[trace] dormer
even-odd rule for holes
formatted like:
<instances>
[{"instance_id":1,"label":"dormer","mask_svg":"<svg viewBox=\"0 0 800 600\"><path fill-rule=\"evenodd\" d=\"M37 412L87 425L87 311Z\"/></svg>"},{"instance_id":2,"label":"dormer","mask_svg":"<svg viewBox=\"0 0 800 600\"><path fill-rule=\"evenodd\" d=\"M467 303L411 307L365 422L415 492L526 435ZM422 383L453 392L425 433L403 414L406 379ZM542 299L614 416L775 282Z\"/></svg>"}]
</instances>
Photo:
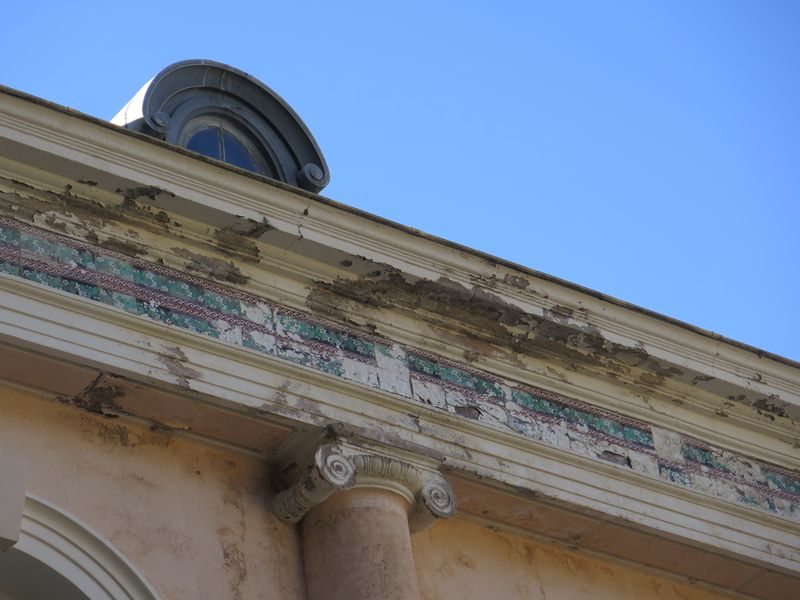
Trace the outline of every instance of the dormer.
<instances>
[{"instance_id":1,"label":"dormer","mask_svg":"<svg viewBox=\"0 0 800 600\"><path fill-rule=\"evenodd\" d=\"M327 185L329 178L326 162L315 140L299 116L279 95L249 74L224 64L207 60L186 60L168 66L142 87L139 91L111 121L115 124L138 131L217 160L317 193Z\"/></svg>"}]
</instances>

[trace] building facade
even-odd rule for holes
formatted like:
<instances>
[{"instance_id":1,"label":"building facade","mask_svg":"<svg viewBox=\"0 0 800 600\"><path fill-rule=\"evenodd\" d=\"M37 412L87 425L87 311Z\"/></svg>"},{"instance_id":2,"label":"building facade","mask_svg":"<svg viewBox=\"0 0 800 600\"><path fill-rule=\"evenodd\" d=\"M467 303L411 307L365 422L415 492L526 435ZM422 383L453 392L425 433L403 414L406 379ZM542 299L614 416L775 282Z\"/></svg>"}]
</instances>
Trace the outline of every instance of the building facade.
<instances>
[{"instance_id":1,"label":"building facade","mask_svg":"<svg viewBox=\"0 0 800 600\"><path fill-rule=\"evenodd\" d=\"M798 364L554 278L369 215L317 195L329 178L323 157L301 120L269 89L235 69L195 60L164 70L109 124L9 89L0 90L0 546L0 598L289 599L653 598L657 600L743 598L791 600L800 597L800 374Z\"/></svg>"}]
</instances>

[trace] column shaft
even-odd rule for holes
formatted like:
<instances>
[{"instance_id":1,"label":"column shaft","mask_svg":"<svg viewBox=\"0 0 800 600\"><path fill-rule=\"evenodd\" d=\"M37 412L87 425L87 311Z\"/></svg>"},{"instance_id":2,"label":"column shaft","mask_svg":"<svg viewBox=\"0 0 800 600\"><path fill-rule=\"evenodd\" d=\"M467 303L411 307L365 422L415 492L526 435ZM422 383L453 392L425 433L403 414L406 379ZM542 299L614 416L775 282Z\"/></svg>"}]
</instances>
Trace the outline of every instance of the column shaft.
<instances>
[{"instance_id":1,"label":"column shaft","mask_svg":"<svg viewBox=\"0 0 800 600\"><path fill-rule=\"evenodd\" d=\"M339 492L311 510L303 520L302 527L305 570L309 600L419 600L418 582L412 553L408 520L409 504L400 494L376 488L366 487Z\"/></svg>"}]
</instances>

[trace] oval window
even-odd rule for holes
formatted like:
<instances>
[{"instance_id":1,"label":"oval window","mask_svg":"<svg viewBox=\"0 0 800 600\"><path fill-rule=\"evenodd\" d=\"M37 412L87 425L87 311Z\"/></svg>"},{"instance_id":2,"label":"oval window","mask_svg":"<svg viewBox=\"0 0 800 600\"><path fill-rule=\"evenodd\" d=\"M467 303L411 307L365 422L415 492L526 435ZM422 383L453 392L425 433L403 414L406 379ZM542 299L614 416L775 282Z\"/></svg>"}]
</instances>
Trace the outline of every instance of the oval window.
<instances>
[{"instance_id":1,"label":"oval window","mask_svg":"<svg viewBox=\"0 0 800 600\"><path fill-rule=\"evenodd\" d=\"M190 137L186 145L187 149L191 150L218 160L222 160L234 165L257 173L261 172L251 152L237 136L228 130L218 126L210 126L199 130Z\"/></svg>"}]
</instances>

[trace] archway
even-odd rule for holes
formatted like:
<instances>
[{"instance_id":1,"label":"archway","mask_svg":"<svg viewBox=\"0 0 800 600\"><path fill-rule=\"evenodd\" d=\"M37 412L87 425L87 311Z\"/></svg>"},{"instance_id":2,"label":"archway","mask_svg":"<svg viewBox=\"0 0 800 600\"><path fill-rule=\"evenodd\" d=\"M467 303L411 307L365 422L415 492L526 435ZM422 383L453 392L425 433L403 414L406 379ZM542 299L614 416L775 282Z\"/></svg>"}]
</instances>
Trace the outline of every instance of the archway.
<instances>
[{"instance_id":1,"label":"archway","mask_svg":"<svg viewBox=\"0 0 800 600\"><path fill-rule=\"evenodd\" d=\"M121 554L103 540L101 536L75 518L42 499L28 496L25 500L19 540L9 551L0 554L0 600L24 600L36 598L56 598L63 600L156 600L158 596Z\"/></svg>"}]
</instances>

